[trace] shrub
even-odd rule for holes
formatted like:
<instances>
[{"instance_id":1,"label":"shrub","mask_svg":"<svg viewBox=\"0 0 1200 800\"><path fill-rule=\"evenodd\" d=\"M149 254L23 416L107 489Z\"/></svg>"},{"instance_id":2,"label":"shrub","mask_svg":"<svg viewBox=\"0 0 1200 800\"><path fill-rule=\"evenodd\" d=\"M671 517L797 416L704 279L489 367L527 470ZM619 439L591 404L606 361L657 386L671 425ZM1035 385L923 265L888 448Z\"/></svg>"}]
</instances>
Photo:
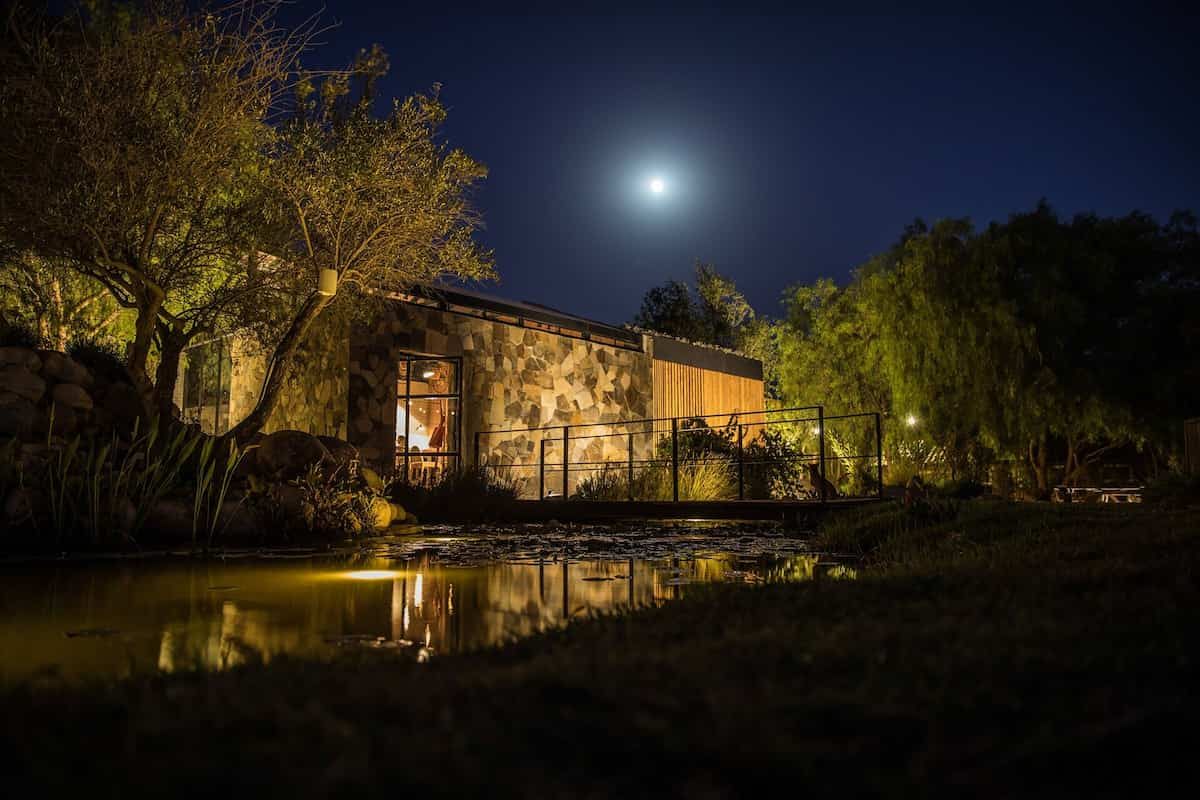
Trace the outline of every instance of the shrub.
<instances>
[{"instance_id":1,"label":"shrub","mask_svg":"<svg viewBox=\"0 0 1200 800\"><path fill-rule=\"evenodd\" d=\"M30 328L24 325L10 322L0 322L0 346L17 346L35 349L42 347L43 341L41 337Z\"/></svg>"},{"instance_id":2,"label":"shrub","mask_svg":"<svg viewBox=\"0 0 1200 800\"><path fill-rule=\"evenodd\" d=\"M429 485L419 485L396 482L389 488L388 496L424 521L478 521L502 518L521 494L521 481L505 471L492 468L471 466L456 470L445 471L437 481Z\"/></svg>"},{"instance_id":3,"label":"shrub","mask_svg":"<svg viewBox=\"0 0 1200 800\"><path fill-rule=\"evenodd\" d=\"M1143 502L1172 507L1181 507L1200 505L1200 473L1192 474L1176 471L1169 471L1146 483L1143 493Z\"/></svg>"},{"instance_id":4,"label":"shrub","mask_svg":"<svg viewBox=\"0 0 1200 800\"><path fill-rule=\"evenodd\" d=\"M290 483L300 489L301 499L300 507L305 529L311 534L329 538L351 538L364 532L370 532L374 527L371 493L363 490L358 481L348 470L339 465L328 471L320 464L311 464L305 473Z\"/></svg>"},{"instance_id":5,"label":"shrub","mask_svg":"<svg viewBox=\"0 0 1200 800\"><path fill-rule=\"evenodd\" d=\"M72 359L89 369L96 378L110 382L129 381L121 352L116 345L106 340L91 338L76 338L68 344L67 353Z\"/></svg>"}]
</instances>

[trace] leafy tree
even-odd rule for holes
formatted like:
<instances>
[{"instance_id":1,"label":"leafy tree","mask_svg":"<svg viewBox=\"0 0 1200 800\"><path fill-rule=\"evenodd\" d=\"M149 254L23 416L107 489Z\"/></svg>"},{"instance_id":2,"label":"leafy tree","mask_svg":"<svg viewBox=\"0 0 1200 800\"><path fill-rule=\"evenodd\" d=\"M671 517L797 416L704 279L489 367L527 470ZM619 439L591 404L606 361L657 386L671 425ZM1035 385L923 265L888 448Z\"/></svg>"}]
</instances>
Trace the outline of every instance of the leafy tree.
<instances>
[{"instance_id":1,"label":"leafy tree","mask_svg":"<svg viewBox=\"0 0 1200 800\"><path fill-rule=\"evenodd\" d=\"M72 268L104 286L121 306L134 310L136 318L127 364L134 378L150 393L149 363L156 336L165 331L183 337L206 329L212 314L197 328L185 313L196 300L218 307L254 291L244 257L257 245L256 188L264 147L271 138L270 120L287 88L312 26L288 32L275 24L276 3L235 2L216 11L186 12L180 4L150 1L134 4L89 3L72 8L61 18L47 17L18 2L7 17L0 46L0 232L16 246ZM159 404L169 404L170 386L159 386ZM174 376L174 366L167 362L158 372Z\"/></svg>"},{"instance_id":2,"label":"leafy tree","mask_svg":"<svg viewBox=\"0 0 1200 800\"><path fill-rule=\"evenodd\" d=\"M27 253L14 255L0 262L0 317L6 324L26 327L36 332L45 347L65 351L70 343L78 341L101 341L113 346L120 342L126 327L123 312L103 286L70 269Z\"/></svg>"},{"instance_id":3,"label":"leafy tree","mask_svg":"<svg viewBox=\"0 0 1200 800\"><path fill-rule=\"evenodd\" d=\"M732 348L737 347L742 330L755 319L754 311L732 281L718 273L712 265L697 261L695 265L696 288L695 292L684 282L672 280L646 291L639 311L632 321L634 325L668 335L697 342Z\"/></svg>"},{"instance_id":4,"label":"leafy tree","mask_svg":"<svg viewBox=\"0 0 1200 800\"><path fill-rule=\"evenodd\" d=\"M435 93L394 102L390 113L380 120L371 114L372 88L387 68L387 59L378 48L363 53L349 73L300 82L298 110L281 129L271 150L266 178L266 212L276 235L272 249L293 302L273 343L263 384L256 406L229 434L242 439L262 428L276 403L286 374L312 326L329 308L354 314L385 298L387 293L446 275L462 278L492 277L492 257L471 238L480 221L469 199L471 189L486 176L486 168L460 150L447 147L438 133L446 114ZM333 294L318 292L321 273L327 270L337 275L337 291Z\"/></svg>"}]
</instances>

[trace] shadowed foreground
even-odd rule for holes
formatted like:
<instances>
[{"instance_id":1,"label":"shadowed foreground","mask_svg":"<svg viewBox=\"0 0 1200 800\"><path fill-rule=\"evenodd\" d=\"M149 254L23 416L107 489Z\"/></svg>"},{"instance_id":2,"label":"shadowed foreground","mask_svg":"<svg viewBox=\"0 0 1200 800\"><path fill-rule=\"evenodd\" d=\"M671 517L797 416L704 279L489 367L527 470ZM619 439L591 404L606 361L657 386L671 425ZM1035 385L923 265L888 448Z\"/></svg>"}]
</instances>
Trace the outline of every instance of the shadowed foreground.
<instances>
[{"instance_id":1,"label":"shadowed foreground","mask_svg":"<svg viewBox=\"0 0 1200 800\"><path fill-rule=\"evenodd\" d=\"M839 516L824 536L827 546L866 553L856 578L754 588L723 586L636 615L595 620L495 651L418 664L358 655L330 665L291 662L221 674L165 678L74 690L23 688L3 696L3 753L9 782L36 786L40 794L87 785L89 796L174 793L188 796L257 788L282 796L479 793L529 796L742 795L779 786L794 794L1121 795L1171 776L1178 787L1192 779L1185 765L1199 712L1196 632L1200 627L1200 514L1138 508L1056 507L978 503L919 515L885 506Z\"/></svg>"}]
</instances>

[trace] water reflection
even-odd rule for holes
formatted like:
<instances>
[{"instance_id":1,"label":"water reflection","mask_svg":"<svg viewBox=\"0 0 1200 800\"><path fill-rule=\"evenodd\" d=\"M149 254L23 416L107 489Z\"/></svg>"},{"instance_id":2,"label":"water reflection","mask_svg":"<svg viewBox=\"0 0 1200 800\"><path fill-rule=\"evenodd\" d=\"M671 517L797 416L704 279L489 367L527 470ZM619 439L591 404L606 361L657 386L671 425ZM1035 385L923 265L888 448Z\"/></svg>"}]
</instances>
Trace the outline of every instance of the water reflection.
<instances>
[{"instance_id":1,"label":"water reflection","mask_svg":"<svg viewBox=\"0 0 1200 800\"><path fill-rule=\"evenodd\" d=\"M326 561L267 561L195 562L187 560L116 564L8 566L0 571L0 679L9 682L44 675L65 677L123 677L138 673L197 669L218 670L272 659L283 654L323 658L340 646L411 648L415 654L458 652L522 637L589 613L662 602L682 597L689 584L726 580L801 579L812 576L811 556L748 562L729 556L648 560L543 559L472 567L443 566L425 554L400 562L340 565Z\"/></svg>"}]
</instances>

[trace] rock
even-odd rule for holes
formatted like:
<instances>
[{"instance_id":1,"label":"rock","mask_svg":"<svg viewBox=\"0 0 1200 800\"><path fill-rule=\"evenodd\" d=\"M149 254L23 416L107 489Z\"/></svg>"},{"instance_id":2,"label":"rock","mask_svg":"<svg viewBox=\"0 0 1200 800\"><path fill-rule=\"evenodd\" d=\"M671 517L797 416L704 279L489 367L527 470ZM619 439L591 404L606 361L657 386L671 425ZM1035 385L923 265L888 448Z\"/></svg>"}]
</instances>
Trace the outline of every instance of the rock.
<instances>
[{"instance_id":1,"label":"rock","mask_svg":"<svg viewBox=\"0 0 1200 800\"><path fill-rule=\"evenodd\" d=\"M34 432L40 435L48 433L54 436L68 436L75 431L79 423L79 416L75 409L67 406L52 406L39 410L34 421Z\"/></svg>"},{"instance_id":2,"label":"rock","mask_svg":"<svg viewBox=\"0 0 1200 800\"><path fill-rule=\"evenodd\" d=\"M0 369L0 391L11 393L36 404L42 399L45 393L46 383L43 379L25 367L17 365L8 365Z\"/></svg>"},{"instance_id":3,"label":"rock","mask_svg":"<svg viewBox=\"0 0 1200 800\"><path fill-rule=\"evenodd\" d=\"M5 346L0 348L0 366L14 365L23 367L32 372L37 372L41 369L42 361L36 352L28 348L17 346Z\"/></svg>"},{"instance_id":4,"label":"rock","mask_svg":"<svg viewBox=\"0 0 1200 800\"><path fill-rule=\"evenodd\" d=\"M78 410L91 410L94 405L92 398L80 385L72 383L59 383L51 390L51 397L54 404L59 407L68 407Z\"/></svg>"},{"instance_id":5,"label":"rock","mask_svg":"<svg viewBox=\"0 0 1200 800\"><path fill-rule=\"evenodd\" d=\"M150 508L145 519L143 527L149 532L171 538L191 537L193 507L192 503L180 498L167 497L159 500Z\"/></svg>"},{"instance_id":6,"label":"rock","mask_svg":"<svg viewBox=\"0 0 1200 800\"><path fill-rule=\"evenodd\" d=\"M26 438L32 433L38 412L34 404L26 399L13 395L13 399L0 405L0 436Z\"/></svg>"},{"instance_id":7,"label":"rock","mask_svg":"<svg viewBox=\"0 0 1200 800\"><path fill-rule=\"evenodd\" d=\"M320 463L331 457L329 452L316 436L296 430L281 430L265 436L257 449L256 460L262 474L277 480L289 480L297 477L304 473L310 465Z\"/></svg>"},{"instance_id":8,"label":"rock","mask_svg":"<svg viewBox=\"0 0 1200 800\"><path fill-rule=\"evenodd\" d=\"M331 469L339 468L342 475L348 476L353 466L360 458L358 450L355 446L343 440L329 436L317 436L318 441L328 450L328 463Z\"/></svg>"},{"instance_id":9,"label":"rock","mask_svg":"<svg viewBox=\"0 0 1200 800\"><path fill-rule=\"evenodd\" d=\"M111 416L113 425L120 433L129 434L133 429L135 424L144 412L141 396L135 387L126 383L115 383L110 386L104 396L102 408Z\"/></svg>"},{"instance_id":10,"label":"rock","mask_svg":"<svg viewBox=\"0 0 1200 800\"><path fill-rule=\"evenodd\" d=\"M391 525L393 518L392 506L385 498L376 496L372 499L370 507L373 527L377 530L383 530L387 528Z\"/></svg>"},{"instance_id":11,"label":"rock","mask_svg":"<svg viewBox=\"0 0 1200 800\"><path fill-rule=\"evenodd\" d=\"M3 509L4 520L7 525L18 526L32 521L35 509L39 507L42 499L33 489L26 487L19 487L11 490L5 499Z\"/></svg>"},{"instance_id":12,"label":"rock","mask_svg":"<svg viewBox=\"0 0 1200 800\"><path fill-rule=\"evenodd\" d=\"M93 376L88 369L65 354L55 351L44 350L40 351L42 364L42 375L57 382L78 384L87 387L93 385Z\"/></svg>"}]
</instances>

